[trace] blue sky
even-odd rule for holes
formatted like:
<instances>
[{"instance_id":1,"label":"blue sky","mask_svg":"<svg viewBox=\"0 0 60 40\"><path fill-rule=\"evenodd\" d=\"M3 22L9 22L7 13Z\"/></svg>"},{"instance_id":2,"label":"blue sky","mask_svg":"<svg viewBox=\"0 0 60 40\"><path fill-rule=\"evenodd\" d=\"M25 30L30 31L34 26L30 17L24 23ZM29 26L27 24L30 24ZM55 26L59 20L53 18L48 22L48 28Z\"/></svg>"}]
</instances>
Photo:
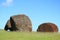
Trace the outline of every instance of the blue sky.
<instances>
[{"instance_id":1,"label":"blue sky","mask_svg":"<svg viewBox=\"0 0 60 40\"><path fill-rule=\"evenodd\" d=\"M10 17L11 16L20 14L24 14L28 16L29 16L30 20L31 18L32 23L32 27L33 31L36 31L39 25L46 22L50 22L56 24L58 27L60 33L60 0L0 0L0 29L4 29L4 27L7 21Z\"/></svg>"}]
</instances>

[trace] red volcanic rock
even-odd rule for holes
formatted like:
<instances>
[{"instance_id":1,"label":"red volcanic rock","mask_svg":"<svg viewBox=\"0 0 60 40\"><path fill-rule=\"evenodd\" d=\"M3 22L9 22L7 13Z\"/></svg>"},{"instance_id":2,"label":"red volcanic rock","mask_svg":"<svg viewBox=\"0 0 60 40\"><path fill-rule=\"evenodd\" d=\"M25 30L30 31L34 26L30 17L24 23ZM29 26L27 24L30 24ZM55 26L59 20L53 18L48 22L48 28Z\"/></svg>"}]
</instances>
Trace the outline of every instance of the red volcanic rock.
<instances>
[{"instance_id":1,"label":"red volcanic rock","mask_svg":"<svg viewBox=\"0 0 60 40\"><path fill-rule=\"evenodd\" d=\"M58 32L58 29L56 25L52 23L44 23L40 25L39 24L37 31L38 32Z\"/></svg>"},{"instance_id":2,"label":"red volcanic rock","mask_svg":"<svg viewBox=\"0 0 60 40\"><path fill-rule=\"evenodd\" d=\"M13 15L15 16L11 16L10 19L11 20L8 20L4 29L4 30L8 31L6 30L15 31L20 31L31 32L32 30L32 25L30 19L29 20L28 16L24 15Z\"/></svg>"}]
</instances>

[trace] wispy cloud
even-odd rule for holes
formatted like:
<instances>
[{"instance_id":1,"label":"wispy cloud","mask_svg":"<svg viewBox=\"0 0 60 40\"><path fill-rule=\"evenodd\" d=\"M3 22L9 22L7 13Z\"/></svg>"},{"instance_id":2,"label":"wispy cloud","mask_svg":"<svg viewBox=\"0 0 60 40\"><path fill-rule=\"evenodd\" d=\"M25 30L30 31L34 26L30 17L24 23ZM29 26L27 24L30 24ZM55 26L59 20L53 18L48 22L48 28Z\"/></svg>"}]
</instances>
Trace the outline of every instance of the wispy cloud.
<instances>
[{"instance_id":1,"label":"wispy cloud","mask_svg":"<svg viewBox=\"0 0 60 40\"><path fill-rule=\"evenodd\" d=\"M12 4L13 2L13 0L7 0L0 5L4 6L8 6Z\"/></svg>"}]
</instances>

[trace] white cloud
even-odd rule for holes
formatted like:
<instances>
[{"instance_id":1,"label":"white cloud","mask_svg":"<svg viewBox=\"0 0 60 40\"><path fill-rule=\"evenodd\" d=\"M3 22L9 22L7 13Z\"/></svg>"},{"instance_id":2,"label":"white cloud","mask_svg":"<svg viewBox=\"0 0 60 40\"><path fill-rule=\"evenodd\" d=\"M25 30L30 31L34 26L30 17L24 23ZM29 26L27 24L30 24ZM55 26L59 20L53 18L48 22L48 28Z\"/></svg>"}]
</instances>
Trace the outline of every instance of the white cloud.
<instances>
[{"instance_id":1,"label":"white cloud","mask_svg":"<svg viewBox=\"0 0 60 40\"><path fill-rule=\"evenodd\" d=\"M1 4L3 5L1 6L8 6L12 4L13 2L13 0L7 0Z\"/></svg>"}]
</instances>

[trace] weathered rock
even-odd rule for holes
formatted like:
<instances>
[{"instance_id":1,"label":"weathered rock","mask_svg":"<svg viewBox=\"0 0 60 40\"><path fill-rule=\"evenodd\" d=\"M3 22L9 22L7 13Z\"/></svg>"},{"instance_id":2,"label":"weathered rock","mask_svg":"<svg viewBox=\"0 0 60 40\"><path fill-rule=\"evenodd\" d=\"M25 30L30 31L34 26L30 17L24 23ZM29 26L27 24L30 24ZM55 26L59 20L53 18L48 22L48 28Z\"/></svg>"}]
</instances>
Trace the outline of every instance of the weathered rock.
<instances>
[{"instance_id":1,"label":"weathered rock","mask_svg":"<svg viewBox=\"0 0 60 40\"><path fill-rule=\"evenodd\" d=\"M8 20L5 26L4 30L8 31L6 30L15 31L22 31L23 33L23 31L27 32L31 32L32 30L32 25L30 19L29 20L28 16L24 15L14 15L16 16L12 16L11 15L10 20Z\"/></svg>"},{"instance_id":2,"label":"weathered rock","mask_svg":"<svg viewBox=\"0 0 60 40\"><path fill-rule=\"evenodd\" d=\"M58 32L58 29L56 25L52 23L44 23L40 25L39 24L37 31L38 32Z\"/></svg>"}]
</instances>

